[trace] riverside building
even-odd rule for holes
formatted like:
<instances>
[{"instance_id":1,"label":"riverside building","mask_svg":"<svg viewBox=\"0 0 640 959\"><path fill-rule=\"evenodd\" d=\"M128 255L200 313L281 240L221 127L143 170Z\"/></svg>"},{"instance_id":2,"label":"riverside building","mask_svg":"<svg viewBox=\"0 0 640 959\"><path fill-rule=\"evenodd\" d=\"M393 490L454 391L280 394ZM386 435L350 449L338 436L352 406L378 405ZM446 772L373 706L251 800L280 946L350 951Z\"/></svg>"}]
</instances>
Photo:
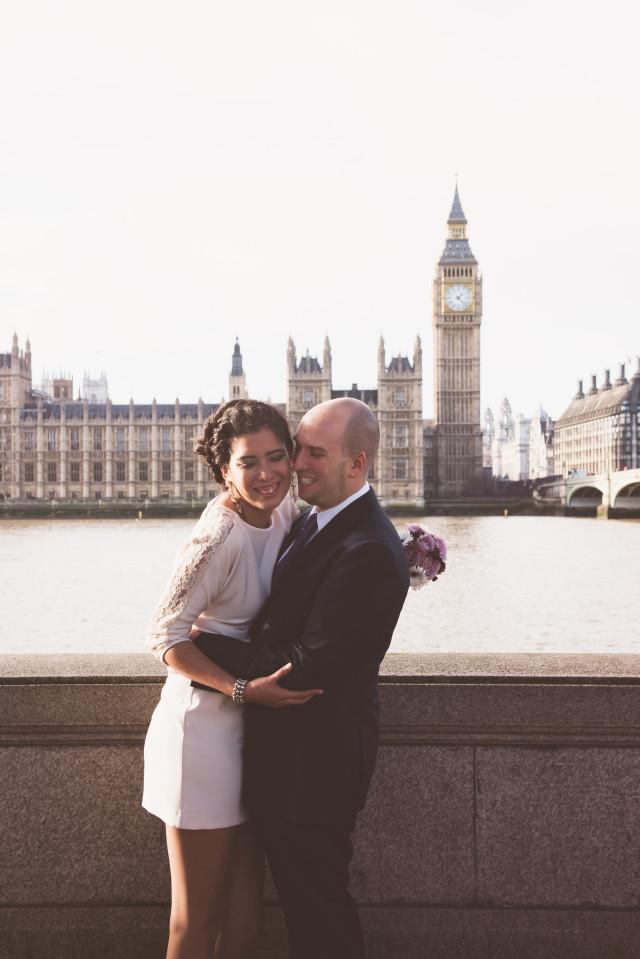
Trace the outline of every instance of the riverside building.
<instances>
[{"instance_id":1,"label":"riverside building","mask_svg":"<svg viewBox=\"0 0 640 959\"><path fill-rule=\"evenodd\" d=\"M11 499L68 499L72 500L105 499L209 499L218 491L207 468L193 453L194 439L200 435L209 416L219 405L200 400L196 403L148 404L113 404L107 396L104 402L91 402L87 396L74 401L72 379L48 378L48 391L33 389L31 377L31 349L28 339L22 352L14 334L11 353L0 354L0 492ZM231 395L246 395L246 386L239 347L236 343L230 379ZM106 378L101 386L107 394Z\"/></svg>"},{"instance_id":2,"label":"riverside building","mask_svg":"<svg viewBox=\"0 0 640 959\"><path fill-rule=\"evenodd\" d=\"M630 381L625 377L625 364L620 364L618 377L612 384L609 370L605 370L603 384L597 387L597 377L593 375L590 389L585 394L582 379L578 383L578 389L573 399L555 425L555 470L561 475L566 476L575 471L599 474L638 468L640 385L640 357L636 370Z\"/></svg>"},{"instance_id":3,"label":"riverside building","mask_svg":"<svg viewBox=\"0 0 640 959\"><path fill-rule=\"evenodd\" d=\"M96 500L176 500L211 499L219 490L203 462L193 454L194 440L201 434L207 419L220 404L198 403L146 404L114 404L108 397L106 379L100 380L105 402L92 402L87 396L73 400L73 379L49 377L44 381L45 390L32 387L30 342L22 352L14 334L11 353L0 354L0 492L9 499ZM382 337L378 346L378 389L333 389L331 383L331 347L325 338L322 364L308 354L297 361L293 341L289 339L287 408L294 430L307 409L323 400L341 396L354 396L369 404L380 422L381 444L370 478L383 502L423 503L422 351L419 336L415 342L412 360L402 354L387 361ZM235 341L228 386L230 398L246 397L248 392L239 343Z\"/></svg>"}]
</instances>

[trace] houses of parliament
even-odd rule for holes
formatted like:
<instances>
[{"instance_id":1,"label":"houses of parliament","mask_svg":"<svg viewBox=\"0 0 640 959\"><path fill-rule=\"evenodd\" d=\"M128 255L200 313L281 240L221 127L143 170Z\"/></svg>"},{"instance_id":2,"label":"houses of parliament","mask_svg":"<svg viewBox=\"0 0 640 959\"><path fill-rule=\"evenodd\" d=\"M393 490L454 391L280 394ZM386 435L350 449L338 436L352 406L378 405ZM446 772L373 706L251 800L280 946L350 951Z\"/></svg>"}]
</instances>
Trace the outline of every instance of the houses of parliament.
<instances>
[{"instance_id":1,"label":"houses of parliament","mask_svg":"<svg viewBox=\"0 0 640 959\"><path fill-rule=\"evenodd\" d=\"M368 404L378 418L381 434L380 448L369 479L382 502L422 506L425 499L461 496L476 485L482 473L482 443L480 401L480 328L482 317L482 280L467 237L467 225L456 186L443 252L437 263L433 286L434 390L434 421L422 420L422 349L420 335L414 341L412 355L387 356L382 335L378 344L377 388L336 388L333 384L330 339L325 338L322 356L298 355L292 338L288 341L286 410L294 431L305 412L316 404L335 397L354 396ZM84 381L81 397L74 399L72 379L52 378L36 390L32 384L31 345L27 339L23 350L15 333L10 353L0 353L0 493L13 500L80 500L209 499L219 491L205 466L191 451L216 403L181 403L115 404L109 399L106 380ZM235 342L227 391L229 399L249 395L239 342Z\"/></svg>"}]
</instances>

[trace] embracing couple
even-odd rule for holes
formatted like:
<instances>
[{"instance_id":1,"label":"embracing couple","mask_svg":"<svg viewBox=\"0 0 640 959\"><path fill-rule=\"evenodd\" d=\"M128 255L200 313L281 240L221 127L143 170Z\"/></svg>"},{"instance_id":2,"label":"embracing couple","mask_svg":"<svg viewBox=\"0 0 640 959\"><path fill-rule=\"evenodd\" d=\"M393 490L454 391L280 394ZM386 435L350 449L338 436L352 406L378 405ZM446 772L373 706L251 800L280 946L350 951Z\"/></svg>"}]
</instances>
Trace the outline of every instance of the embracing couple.
<instances>
[{"instance_id":1,"label":"embracing couple","mask_svg":"<svg viewBox=\"0 0 640 959\"><path fill-rule=\"evenodd\" d=\"M246 399L227 402L210 418L196 448L224 491L207 506L183 550L149 628L148 646L169 668L168 676L146 740L144 807L165 821L171 873L172 899L168 959L247 959L262 927L263 867L265 852L285 916L292 959L362 959L364 950L356 903L348 892L351 835L373 774L379 727L377 676L409 587L408 563L398 535L366 480L379 444L379 428L373 412L358 400L340 397L307 411L293 440L286 417L270 404ZM301 498L313 507L300 517L290 491L295 470Z\"/></svg>"}]
</instances>

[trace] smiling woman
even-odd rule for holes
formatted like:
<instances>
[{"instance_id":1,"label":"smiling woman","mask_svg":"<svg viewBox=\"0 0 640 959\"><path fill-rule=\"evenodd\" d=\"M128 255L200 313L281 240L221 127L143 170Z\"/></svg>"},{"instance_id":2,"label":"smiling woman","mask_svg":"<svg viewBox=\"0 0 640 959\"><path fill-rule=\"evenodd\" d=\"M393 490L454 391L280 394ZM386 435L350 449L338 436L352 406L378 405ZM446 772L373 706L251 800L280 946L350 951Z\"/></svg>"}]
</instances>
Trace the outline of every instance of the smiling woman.
<instances>
[{"instance_id":1,"label":"smiling woman","mask_svg":"<svg viewBox=\"0 0 640 959\"><path fill-rule=\"evenodd\" d=\"M292 481L291 458L293 451L293 441L287 420L279 410L269 404L252 400L241 399L231 401L219 409L205 425L204 434L194 447L195 452L205 460L217 483L225 490L220 502L232 508L252 525L264 528L269 525L271 513L289 489Z\"/></svg>"},{"instance_id":2,"label":"smiling woman","mask_svg":"<svg viewBox=\"0 0 640 959\"><path fill-rule=\"evenodd\" d=\"M195 955L213 955L218 937L234 943L235 957L247 957L262 923L262 857L255 828L241 800L243 709L244 699L273 707L302 704L315 693L286 690L277 683L288 667L247 683L213 663L192 640L199 635L215 646L222 634L240 642L247 639L249 625L266 599L279 549L298 511L289 495L293 441L286 418L275 406L244 398L224 404L210 418L195 448L225 491L208 505L182 552L150 624L146 640L151 651L169 667L169 675L151 721L145 745L144 807L165 822L172 879L172 904L168 959L186 959Z\"/></svg>"},{"instance_id":3,"label":"smiling woman","mask_svg":"<svg viewBox=\"0 0 640 959\"><path fill-rule=\"evenodd\" d=\"M282 494L290 488L292 479L290 460L284 443L267 426L257 432L239 436L233 443L229 464L222 467L222 473L228 492L222 496L224 503L226 495L242 517L253 525L267 527L270 522L271 510L282 500Z\"/></svg>"}]
</instances>

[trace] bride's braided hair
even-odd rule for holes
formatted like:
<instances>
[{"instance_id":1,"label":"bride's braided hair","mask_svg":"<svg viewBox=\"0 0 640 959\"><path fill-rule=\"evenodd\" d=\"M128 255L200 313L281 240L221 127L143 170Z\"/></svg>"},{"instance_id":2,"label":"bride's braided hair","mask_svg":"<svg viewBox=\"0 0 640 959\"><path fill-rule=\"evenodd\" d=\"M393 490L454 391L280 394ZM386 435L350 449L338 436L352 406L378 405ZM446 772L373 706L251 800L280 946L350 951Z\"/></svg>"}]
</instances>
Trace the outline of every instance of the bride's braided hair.
<instances>
[{"instance_id":1,"label":"bride's braided hair","mask_svg":"<svg viewBox=\"0 0 640 959\"><path fill-rule=\"evenodd\" d=\"M284 414L276 407L268 403L251 399L236 399L223 404L210 416L205 425L203 436L195 441L194 452L204 460L210 469L215 480L223 489L228 489L220 468L230 463L233 441L240 435L257 432L264 428L270 429L278 439L282 441L290 458L292 458L294 443L289 424Z\"/></svg>"}]
</instances>

